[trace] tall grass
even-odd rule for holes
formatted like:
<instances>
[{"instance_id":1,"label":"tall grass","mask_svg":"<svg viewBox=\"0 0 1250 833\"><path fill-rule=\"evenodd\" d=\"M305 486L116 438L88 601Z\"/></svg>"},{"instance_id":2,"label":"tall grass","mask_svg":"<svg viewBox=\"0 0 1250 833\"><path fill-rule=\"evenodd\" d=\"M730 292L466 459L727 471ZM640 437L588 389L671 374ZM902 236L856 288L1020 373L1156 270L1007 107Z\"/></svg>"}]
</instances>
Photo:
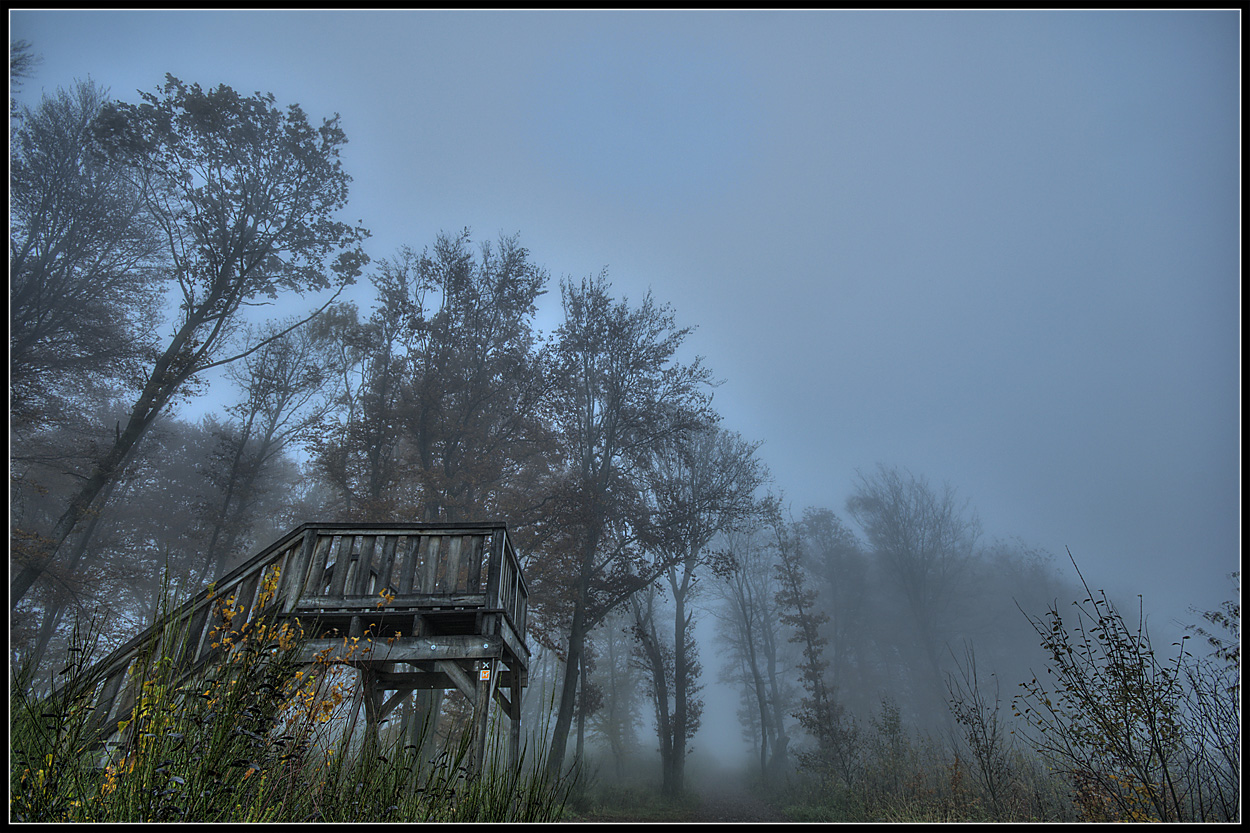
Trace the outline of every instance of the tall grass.
<instances>
[{"instance_id":1,"label":"tall grass","mask_svg":"<svg viewBox=\"0 0 1250 833\"><path fill-rule=\"evenodd\" d=\"M896 709L887 702L869 728L853 727L847 738L854 766L836 767L816 756L801 759L803 776L791 794L787 815L798 821L1240 821L1241 811L1240 603L1234 600L1203 617L1227 632L1214 634L1197 629L1215 651L1202 658L1188 652L1184 636L1169 658L1156 655L1140 608L1136 623L1124 619L1102 592L1094 593L1081 578L1087 597L1066 620L1052 603L1044 619L1030 618L1048 655L1047 675L1022 684L1011 700L1012 718L1004 715L997 686L983 690L971 647L948 681L955 730L947 746L903 732Z\"/></svg>"},{"instance_id":2,"label":"tall grass","mask_svg":"<svg viewBox=\"0 0 1250 833\"><path fill-rule=\"evenodd\" d=\"M419 752L425 744L402 746L402 739L352 747L332 741L342 728L332 717L335 691L310 681L333 679L331 660L321 659L322 669L301 667L295 661L302 638L296 623L261 618L232 633L217 634L226 650L221 659L189 680L175 665L182 647L179 621L170 622L159 645L170 646L136 664L142 679L134 707L120 727L120 739L103 748L88 731L89 705L82 664L71 663L52 693L38 698L29 693L30 679L20 670L14 671L11 689L10 819L17 821L157 822L426 821L556 821L562 816L574 778L547 779L542 759L505 763L501 743L491 742L480 774L471 772L468 734L427 761Z\"/></svg>"},{"instance_id":3,"label":"tall grass","mask_svg":"<svg viewBox=\"0 0 1250 833\"><path fill-rule=\"evenodd\" d=\"M903 724L898 708L888 698L866 725L856 726L856 755L852 768L802 769L784 794L783 809L789 820L805 822L944 822L1071 821L1077 818L1065 784L1033 755L1014 749L1006 750L999 760L1001 780L990 789L978 771L978 761L957 746L909 731Z\"/></svg>"}]
</instances>

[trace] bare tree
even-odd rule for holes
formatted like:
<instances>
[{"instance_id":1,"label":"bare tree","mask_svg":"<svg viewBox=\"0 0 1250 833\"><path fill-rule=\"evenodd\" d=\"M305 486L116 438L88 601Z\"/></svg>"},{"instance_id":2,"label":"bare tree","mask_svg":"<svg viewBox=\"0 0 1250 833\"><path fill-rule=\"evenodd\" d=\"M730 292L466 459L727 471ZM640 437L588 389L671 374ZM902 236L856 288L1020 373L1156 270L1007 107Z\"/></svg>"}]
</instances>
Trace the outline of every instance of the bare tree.
<instances>
[{"instance_id":1,"label":"bare tree","mask_svg":"<svg viewBox=\"0 0 1250 833\"><path fill-rule=\"evenodd\" d=\"M274 323L258 328L247 328L243 341L264 344L260 349L227 367L226 374L242 392L242 399L228 409L233 419L221 432L218 453L222 463L214 471L221 494L211 523L212 531L204 552L204 572L208 579L222 574L250 525L251 515L257 504L257 488L272 471L277 460L314 425L318 424L335 405L334 384L338 377L337 316L326 314L274 340L273 335L287 330L289 323Z\"/></svg>"},{"instance_id":2,"label":"bare tree","mask_svg":"<svg viewBox=\"0 0 1250 833\"><path fill-rule=\"evenodd\" d=\"M659 588L653 584L631 596L629 603L634 622L632 630L636 643L637 666L643 671L654 710L662 771L662 791L671 797L676 779L677 745L684 746L698 728L703 702L697 698L697 687L691 679L700 669L689 634L683 632L686 653L685 666L679 673L671 642L679 637L664 633L659 622ZM678 676L686 676L679 693Z\"/></svg>"},{"instance_id":3,"label":"bare tree","mask_svg":"<svg viewBox=\"0 0 1250 833\"><path fill-rule=\"evenodd\" d=\"M763 531L757 526L747 530L727 533L723 541L723 555L716 571L721 580L715 586L722 601L716 612L722 626L720 632L736 662L737 672L733 679L743 684L756 734L755 744L760 756L760 770L767 778L777 774L785 764L789 742L785 717L790 705L790 693L782 678L785 671L781 648L785 642L781 629L781 612L776 600L776 550L764 540Z\"/></svg>"},{"instance_id":4,"label":"bare tree","mask_svg":"<svg viewBox=\"0 0 1250 833\"><path fill-rule=\"evenodd\" d=\"M612 756L617 777L624 777L626 763L638 751L639 741L637 733L641 718L641 690L637 673L632 663L634 642L628 628L629 616L627 612L619 608L608 616L596 632L598 676L602 681L602 705L589 718L589 727L607 746Z\"/></svg>"},{"instance_id":5,"label":"bare tree","mask_svg":"<svg viewBox=\"0 0 1250 833\"><path fill-rule=\"evenodd\" d=\"M10 42L10 94L11 98L10 109L11 119L18 122L21 118L20 109L12 97L20 88L24 80L33 74L35 66L41 62L41 57L34 52L32 44L24 39L16 39Z\"/></svg>"},{"instance_id":6,"label":"bare tree","mask_svg":"<svg viewBox=\"0 0 1250 833\"><path fill-rule=\"evenodd\" d=\"M697 696L700 665L693 631L694 611L691 602L699 580L697 571L720 554L708 549L713 537L744 522L755 508L755 493L767 476L764 468L754 454L759 445L748 443L735 434L713 427L683 435L657 450L650 465L649 487L652 515L646 542L664 564L663 573L673 618L671 641L663 639L652 617L636 622L636 630L648 646L665 641L663 652L652 646L644 653L652 664L651 679L656 686L671 678L672 698L656 697L657 711L671 707L671 714L660 714L656 725L668 736L661 736L662 791L671 797L683 792L687 743L695 734L702 702ZM667 671L659 662L672 663Z\"/></svg>"},{"instance_id":7,"label":"bare tree","mask_svg":"<svg viewBox=\"0 0 1250 833\"><path fill-rule=\"evenodd\" d=\"M826 653L829 663L829 683L840 691L842 702L850 708L856 689L866 689L865 671L872 663L867 656L873 642L867 624L870 608L867 559L856 536L835 513L828 509L808 507L795 525L797 535L802 539L808 568L811 574L819 608L828 617L823 630L827 638ZM859 705L866 708L872 705L867 691L862 691L863 698Z\"/></svg>"},{"instance_id":8,"label":"bare tree","mask_svg":"<svg viewBox=\"0 0 1250 833\"><path fill-rule=\"evenodd\" d=\"M859 523L875 556L905 602L913 644L919 649L917 658L926 672L920 679L920 687L934 714L945 714L945 686L941 659L954 632L959 603L961 583L966 579L980 531L980 521L950 485L935 491L923 478L882 466L872 477L861 474L847 505L851 516Z\"/></svg>"}]
</instances>

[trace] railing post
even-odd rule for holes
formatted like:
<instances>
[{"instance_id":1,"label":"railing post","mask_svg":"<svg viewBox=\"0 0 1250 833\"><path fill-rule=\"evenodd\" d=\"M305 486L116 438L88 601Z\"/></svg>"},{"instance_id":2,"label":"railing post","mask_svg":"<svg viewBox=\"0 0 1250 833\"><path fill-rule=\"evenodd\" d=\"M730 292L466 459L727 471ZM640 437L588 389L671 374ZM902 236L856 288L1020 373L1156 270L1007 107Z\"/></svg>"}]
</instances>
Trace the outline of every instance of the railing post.
<instances>
[{"instance_id":1,"label":"railing post","mask_svg":"<svg viewBox=\"0 0 1250 833\"><path fill-rule=\"evenodd\" d=\"M357 570L354 585L350 591L352 595L362 596L369 595L369 584L373 568L373 558L375 550L377 536L363 535L361 542L361 546L357 561Z\"/></svg>"},{"instance_id":2,"label":"railing post","mask_svg":"<svg viewBox=\"0 0 1250 833\"><path fill-rule=\"evenodd\" d=\"M459 583L459 576L461 565L461 555L463 535L448 536L448 542L445 567L444 581L436 588L439 592L454 594L460 590Z\"/></svg>"},{"instance_id":3,"label":"railing post","mask_svg":"<svg viewBox=\"0 0 1250 833\"><path fill-rule=\"evenodd\" d=\"M381 560L379 567L378 584L378 592L385 591L392 586L394 567L399 539L399 535L386 535L383 541Z\"/></svg>"},{"instance_id":4,"label":"railing post","mask_svg":"<svg viewBox=\"0 0 1250 833\"><path fill-rule=\"evenodd\" d=\"M340 536L339 544L333 557L332 577L329 595L339 599L345 595L347 585L346 581L351 564L351 555L354 545L354 535L345 534Z\"/></svg>"},{"instance_id":5,"label":"railing post","mask_svg":"<svg viewBox=\"0 0 1250 833\"><path fill-rule=\"evenodd\" d=\"M504 530L496 530L491 535L491 542L489 554L489 564L487 572L487 584L485 591L487 607L496 608L501 608L500 599L501 573L504 561L504 551L506 536Z\"/></svg>"},{"instance_id":6,"label":"railing post","mask_svg":"<svg viewBox=\"0 0 1250 833\"><path fill-rule=\"evenodd\" d=\"M288 558L283 567L283 574L280 578L278 601L283 612L289 612L293 610L304 590L310 567L310 563L317 536L314 529L305 528L302 537L302 542L294 558Z\"/></svg>"},{"instance_id":7,"label":"railing post","mask_svg":"<svg viewBox=\"0 0 1250 833\"><path fill-rule=\"evenodd\" d=\"M422 554L424 562L420 579L421 583L419 592L426 593L435 593L438 589L438 574L439 558L442 536L435 534L421 535L422 541Z\"/></svg>"}]
</instances>

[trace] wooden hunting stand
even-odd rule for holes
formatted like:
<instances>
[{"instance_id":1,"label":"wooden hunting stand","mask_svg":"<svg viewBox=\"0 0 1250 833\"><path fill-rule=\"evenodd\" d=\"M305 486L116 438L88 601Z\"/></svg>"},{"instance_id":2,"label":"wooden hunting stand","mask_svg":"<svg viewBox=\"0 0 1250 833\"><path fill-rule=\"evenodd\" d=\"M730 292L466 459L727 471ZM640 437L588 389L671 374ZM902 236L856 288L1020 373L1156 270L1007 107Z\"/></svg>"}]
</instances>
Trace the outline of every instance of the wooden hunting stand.
<instances>
[{"instance_id":1,"label":"wooden hunting stand","mask_svg":"<svg viewBox=\"0 0 1250 833\"><path fill-rule=\"evenodd\" d=\"M359 679L344 739L350 739L363 704L367 729L375 737L382 720L415 690L459 690L473 706L472 762L478 770L483 762L491 705L496 702L510 720L509 755L514 764L519 758L521 730L521 693L527 683L529 650L526 645L527 589L515 554L503 523L309 523L296 528L177 609L96 665L86 674L92 704L91 727L104 742L116 736L119 723L129 717L145 673L138 664L173 633L180 643L176 664L179 681L189 679L222 657L221 628L238 633L265 614L299 622L306 639L297 660L309 663L320 657L357 669ZM232 617L221 616L221 599L231 599ZM416 720L415 710L405 710L405 719Z\"/></svg>"}]
</instances>

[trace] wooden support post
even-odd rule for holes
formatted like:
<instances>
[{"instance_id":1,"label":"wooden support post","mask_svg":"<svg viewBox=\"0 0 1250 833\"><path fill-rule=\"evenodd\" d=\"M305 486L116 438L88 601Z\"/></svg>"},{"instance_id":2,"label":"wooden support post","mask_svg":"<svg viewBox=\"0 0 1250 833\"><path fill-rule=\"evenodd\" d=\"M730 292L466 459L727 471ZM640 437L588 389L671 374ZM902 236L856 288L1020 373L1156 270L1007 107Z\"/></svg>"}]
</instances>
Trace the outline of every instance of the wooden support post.
<instances>
[{"instance_id":1,"label":"wooden support post","mask_svg":"<svg viewBox=\"0 0 1250 833\"><path fill-rule=\"evenodd\" d=\"M522 694L521 675L515 664L510 670L511 707L510 711L509 744L509 756L510 766L514 769L520 766L521 727L522 715L521 710Z\"/></svg>"},{"instance_id":2,"label":"wooden support post","mask_svg":"<svg viewBox=\"0 0 1250 833\"><path fill-rule=\"evenodd\" d=\"M418 757L423 760L436 734L444 691L435 689L418 690L412 704L411 722L407 729L407 744L417 747Z\"/></svg>"},{"instance_id":3,"label":"wooden support post","mask_svg":"<svg viewBox=\"0 0 1250 833\"><path fill-rule=\"evenodd\" d=\"M406 692L401 704L401 733L402 747L405 751L417 745L413 732L417 709L415 704L416 692L411 690Z\"/></svg>"},{"instance_id":4,"label":"wooden support post","mask_svg":"<svg viewBox=\"0 0 1250 833\"><path fill-rule=\"evenodd\" d=\"M285 560L278 591L278 597L285 613L294 610L305 589L305 582L310 571L313 554L317 539L316 533L312 530L305 530L298 546L293 551L295 555Z\"/></svg>"},{"instance_id":5,"label":"wooden support post","mask_svg":"<svg viewBox=\"0 0 1250 833\"><path fill-rule=\"evenodd\" d=\"M365 678L366 672L362 669L359 673L358 684L354 693L351 710L341 743L340 754L341 758L349 754L351 739L355 729L361 707L365 699L366 691Z\"/></svg>"},{"instance_id":6,"label":"wooden support post","mask_svg":"<svg viewBox=\"0 0 1250 833\"><path fill-rule=\"evenodd\" d=\"M490 711L498 675L499 664L496 659L490 658L479 663L476 683L476 699L474 711L474 723L473 770L475 774L481 774L485 760Z\"/></svg>"},{"instance_id":7,"label":"wooden support post","mask_svg":"<svg viewBox=\"0 0 1250 833\"><path fill-rule=\"evenodd\" d=\"M363 689L363 700L366 719L366 734L361 748L367 750L372 756L380 745L381 699L383 692L378 686L376 672L371 668L366 668L361 670L361 685Z\"/></svg>"}]
</instances>

